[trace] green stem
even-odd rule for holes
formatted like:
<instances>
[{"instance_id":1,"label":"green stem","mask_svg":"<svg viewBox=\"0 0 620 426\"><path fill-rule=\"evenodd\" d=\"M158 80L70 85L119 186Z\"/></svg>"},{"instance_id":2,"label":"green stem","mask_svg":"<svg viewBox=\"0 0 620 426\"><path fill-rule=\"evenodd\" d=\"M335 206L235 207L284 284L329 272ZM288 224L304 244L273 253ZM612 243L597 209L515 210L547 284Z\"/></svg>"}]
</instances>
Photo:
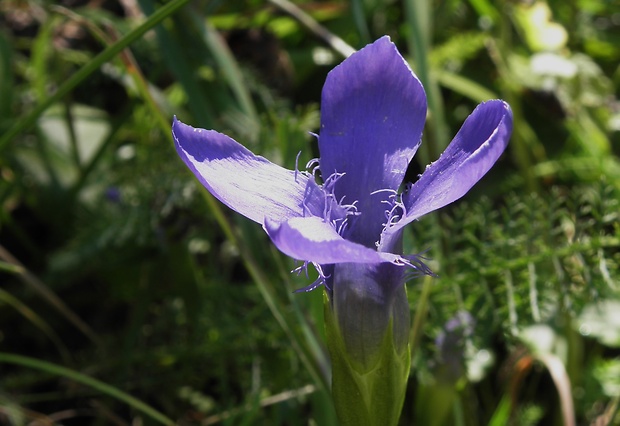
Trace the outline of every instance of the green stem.
<instances>
[{"instance_id":1,"label":"green stem","mask_svg":"<svg viewBox=\"0 0 620 426\"><path fill-rule=\"evenodd\" d=\"M161 424L170 425L176 424L173 420L136 398L110 385L76 371L48 362L20 355L0 352L0 362L18 365L46 372L55 375L65 377L72 380L97 390L127 404Z\"/></svg>"}]
</instances>

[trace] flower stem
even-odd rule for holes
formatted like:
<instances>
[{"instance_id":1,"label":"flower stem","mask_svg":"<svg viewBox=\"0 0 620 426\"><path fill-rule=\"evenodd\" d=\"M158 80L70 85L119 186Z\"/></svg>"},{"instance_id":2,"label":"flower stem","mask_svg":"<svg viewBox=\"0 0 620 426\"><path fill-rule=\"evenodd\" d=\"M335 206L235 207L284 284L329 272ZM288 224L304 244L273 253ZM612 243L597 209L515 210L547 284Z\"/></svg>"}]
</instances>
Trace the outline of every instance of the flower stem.
<instances>
[{"instance_id":1,"label":"flower stem","mask_svg":"<svg viewBox=\"0 0 620 426\"><path fill-rule=\"evenodd\" d=\"M410 335L411 352L414 353L418 345L422 334L422 330L427 316L429 306L428 305L429 298L433 282L433 276L425 276L424 278L422 290L418 300L418 303Z\"/></svg>"}]
</instances>

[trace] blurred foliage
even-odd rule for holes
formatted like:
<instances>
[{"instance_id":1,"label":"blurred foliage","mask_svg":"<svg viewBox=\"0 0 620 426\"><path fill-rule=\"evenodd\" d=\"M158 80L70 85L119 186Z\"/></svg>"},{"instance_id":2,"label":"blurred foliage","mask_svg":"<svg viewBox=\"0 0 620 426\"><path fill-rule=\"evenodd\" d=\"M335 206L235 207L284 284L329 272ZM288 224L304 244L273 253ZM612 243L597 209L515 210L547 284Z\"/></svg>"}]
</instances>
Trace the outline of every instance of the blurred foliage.
<instances>
[{"instance_id":1,"label":"blurred foliage","mask_svg":"<svg viewBox=\"0 0 620 426\"><path fill-rule=\"evenodd\" d=\"M311 132L318 132L320 92L326 73L343 58L323 37L331 33L356 48L388 33L425 83L430 107L424 143L408 175L414 176L442 150L477 103L497 96L510 102L515 115L514 136L507 152L491 172L465 199L410 226L405 240L408 253L425 252L438 279L408 283L412 309L427 321L416 336L413 369L401 424L450 425L563 425L566 408L583 425L619 424L620 338L620 5L612 1L364 0L295 1L293 13L283 11L293 3L280 0L175 0L169 1L3 0L0 8L0 312L0 422L11 424L118 424L167 422L166 417L181 424L335 425L328 389L329 363L323 346L322 291L292 294L313 279L289 274L295 264L275 250L260 228L217 204L187 171L174 152L168 127L174 113L185 122L227 133L265 157L291 168L319 155ZM323 32L307 28L307 18Z\"/></svg>"}]
</instances>

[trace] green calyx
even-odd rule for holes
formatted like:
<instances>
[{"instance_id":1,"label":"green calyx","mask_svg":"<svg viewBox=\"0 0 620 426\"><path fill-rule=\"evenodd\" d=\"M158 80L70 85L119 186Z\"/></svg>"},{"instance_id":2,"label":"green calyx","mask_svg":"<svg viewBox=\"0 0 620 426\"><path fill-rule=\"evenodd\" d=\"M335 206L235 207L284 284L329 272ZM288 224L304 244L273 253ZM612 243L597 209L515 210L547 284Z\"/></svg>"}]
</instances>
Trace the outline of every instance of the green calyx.
<instances>
[{"instance_id":1,"label":"green calyx","mask_svg":"<svg viewBox=\"0 0 620 426\"><path fill-rule=\"evenodd\" d=\"M392 319L388 325L381 346L377 349L376 362L371 366L364 367L355 361L356 357L348 352L329 301L326 295L325 300L325 320L327 343L332 362L332 394L336 410L341 426L388 426L397 425L403 405L411 361L409 345L398 351L394 342Z\"/></svg>"}]
</instances>

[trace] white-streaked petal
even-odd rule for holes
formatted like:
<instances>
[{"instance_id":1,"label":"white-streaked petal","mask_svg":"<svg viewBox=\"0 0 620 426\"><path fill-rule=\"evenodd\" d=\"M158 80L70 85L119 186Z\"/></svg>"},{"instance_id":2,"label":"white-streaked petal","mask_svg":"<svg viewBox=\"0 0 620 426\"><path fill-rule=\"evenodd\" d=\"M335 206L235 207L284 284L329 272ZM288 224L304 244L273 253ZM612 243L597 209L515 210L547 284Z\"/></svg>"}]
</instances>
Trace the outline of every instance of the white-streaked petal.
<instances>
[{"instance_id":1,"label":"white-streaked petal","mask_svg":"<svg viewBox=\"0 0 620 426\"><path fill-rule=\"evenodd\" d=\"M246 148L229 137L216 131L194 128L184 124L175 118L172 127L172 134L177 152L184 162L206 188L223 203L237 212L256 222L263 224L266 218L276 222L283 222L289 219L303 214L304 193L307 186L309 177L305 174L289 170L275 164L260 156L255 155Z\"/></svg>"},{"instance_id":2,"label":"white-streaked petal","mask_svg":"<svg viewBox=\"0 0 620 426\"><path fill-rule=\"evenodd\" d=\"M488 172L506 148L512 132L512 113L508 104L500 100L494 100L480 104L467 119L451 143L442 154L438 160L428 166L418 181L403 196L402 200L407 215L388 229L385 234L393 234L407 224L424 215L447 205L459 199Z\"/></svg>"}]
</instances>

